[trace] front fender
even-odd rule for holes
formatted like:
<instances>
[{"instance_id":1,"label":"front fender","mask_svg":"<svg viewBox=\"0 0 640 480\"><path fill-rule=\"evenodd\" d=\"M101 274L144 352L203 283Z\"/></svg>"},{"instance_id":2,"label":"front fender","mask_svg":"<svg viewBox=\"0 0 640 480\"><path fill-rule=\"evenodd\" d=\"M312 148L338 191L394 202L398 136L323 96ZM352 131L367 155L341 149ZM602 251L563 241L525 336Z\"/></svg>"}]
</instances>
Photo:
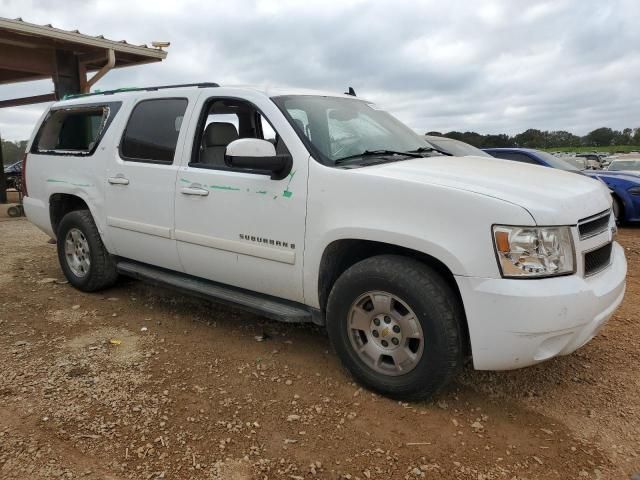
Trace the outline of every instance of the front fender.
<instances>
[{"instance_id":1,"label":"front fender","mask_svg":"<svg viewBox=\"0 0 640 480\"><path fill-rule=\"evenodd\" d=\"M304 262L304 297L309 305L319 307L318 284L323 254L328 245L337 240L352 239L374 241L394 245L424 253L442 262L454 275L499 278L500 274L495 257L491 229L493 224L535 225L535 221L527 210L518 205L490 196L455 188L360 174L357 170L346 170L323 167L312 162L310 167L309 194Z\"/></svg>"}]
</instances>

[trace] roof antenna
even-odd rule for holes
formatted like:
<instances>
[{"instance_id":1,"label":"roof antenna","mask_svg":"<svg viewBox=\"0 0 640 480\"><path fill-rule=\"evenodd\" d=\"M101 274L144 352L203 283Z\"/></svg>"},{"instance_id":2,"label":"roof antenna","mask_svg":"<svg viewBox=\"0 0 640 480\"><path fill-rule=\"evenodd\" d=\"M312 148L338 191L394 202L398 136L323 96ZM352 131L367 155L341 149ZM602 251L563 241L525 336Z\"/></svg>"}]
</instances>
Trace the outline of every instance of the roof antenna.
<instances>
[{"instance_id":1,"label":"roof antenna","mask_svg":"<svg viewBox=\"0 0 640 480\"><path fill-rule=\"evenodd\" d=\"M348 87L348 91L344 93L347 95L354 96L355 98L356 94L356 93L353 87Z\"/></svg>"}]
</instances>

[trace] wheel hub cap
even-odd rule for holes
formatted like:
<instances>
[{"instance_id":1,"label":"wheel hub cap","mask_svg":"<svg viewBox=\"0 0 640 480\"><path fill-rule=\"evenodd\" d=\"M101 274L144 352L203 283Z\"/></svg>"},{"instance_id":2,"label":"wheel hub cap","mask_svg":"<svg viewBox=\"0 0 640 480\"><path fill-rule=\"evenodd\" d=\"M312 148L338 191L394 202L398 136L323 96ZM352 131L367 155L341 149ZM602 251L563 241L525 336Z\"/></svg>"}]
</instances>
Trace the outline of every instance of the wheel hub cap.
<instances>
[{"instance_id":1,"label":"wheel hub cap","mask_svg":"<svg viewBox=\"0 0 640 480\"><path fill-rule=\"evenodd\" d=\"M361 295L354 303L349 311L348 332L351 344L360 359L368 366L377 372L392 376L406 374L416 366L422 357L424 346L423 332L419 320L409 306L400 298L390 293L378 291L372 291Z\"/></svg>"},{"instance_id":2,"label":"wheel hub cap","mask_svg":"<svg viewBox=\"0 0 640 480\"><path fill-rule=\"evenodd\" d=\"M370 325L370 331L373 342L381 348L391 350L398 348L401 344L403 339L402 334L402 328L399 322L394 318L388 315L381 314L376 316L375 316Z\"/></svg>"},{"instance_id":3,"label":"wheel hub cap","mask_svg":"<svg viewBox=\"0 0 640 480\"><path fill-rule=\"evenodd\" d=\"M65 258L68 266L74 275L81 278L85 276L89 273L90 265L90 251L88 242L84 234L78 228L73 228L68 231L65 239L64 248Z\"/></svg>"}]
</instances>

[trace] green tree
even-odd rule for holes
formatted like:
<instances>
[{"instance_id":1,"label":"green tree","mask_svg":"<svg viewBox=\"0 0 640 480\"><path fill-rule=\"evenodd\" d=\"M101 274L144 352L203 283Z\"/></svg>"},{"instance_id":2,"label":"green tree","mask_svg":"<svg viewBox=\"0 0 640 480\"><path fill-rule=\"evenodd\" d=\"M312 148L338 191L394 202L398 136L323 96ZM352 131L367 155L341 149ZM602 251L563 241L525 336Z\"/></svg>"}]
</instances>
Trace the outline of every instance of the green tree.
<instances>
[{"instance_id":1,"label":"green tree","mask_svg":"<svg viewBox=\"0 0 640 480\"><path fill-rule=\"evenodd\" d=\"M616 137L616 133L611 128L607 127L601 127L590 132L583 138L584 144L590 146L609 146L613 144Z\"/></svg>"},{"instance_id":2,"label":"green tree","mask_svg":"<svg viewBox=\"0 0 640 480\"><path fill-rule=\"evenodd\" d=\"M581 142L581 138L567 131L561 131L553 131L548 133L548 139L549 147L576 147L580 146Z\"/></svg>"},{"instance_id":3,"label":"green tree","mask_svg":"<svg viewBox=\"0 0 640 480\"><path fill-rule=\"evenodd\" d=\"M482 147L487 148L494 148L511 147L515 145L512 138L506 134L495 134L493 135L485 135L482 143Z\"/></svg>"},{"instance_id":4,"label":"green tree","mask_svg":"<svg viewBox=\"0 0 640 480\"><path fill-rule=\"evenodd\" d=\"M3 162L5 166L10 165L22 159L26 148L27 141L21 141L15 142L2 140L2 152Z\"/></svg>"},{"instance_id":5,"label":"green tree","mask_svg":"<svg viewBox=\"0 0 640 480\"><path fill-rule=\"evenodd\" d=\"M544 148L546 143L546 133L548 132L543 132L537 129L529 129L519 134L515 135L514 140L515 144L519 147L532 148Z\"/></svg>"}]
</instances>

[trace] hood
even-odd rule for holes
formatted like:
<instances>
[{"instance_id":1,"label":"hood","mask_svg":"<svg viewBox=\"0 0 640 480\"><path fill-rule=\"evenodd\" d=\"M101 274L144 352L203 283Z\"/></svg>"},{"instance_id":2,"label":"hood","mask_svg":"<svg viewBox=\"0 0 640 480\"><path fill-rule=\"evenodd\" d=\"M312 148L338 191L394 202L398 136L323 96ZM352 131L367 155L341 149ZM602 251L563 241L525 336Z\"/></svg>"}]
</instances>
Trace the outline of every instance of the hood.
<instances>
[{"instance_id":1,"label":"hood","mask_svg":"<svg viewBox=\"0 0 640 480\"><path fill-rule=\"evenodd\" d=\"M620 179L636 183L640 183L640 172L636 171L609 171L605 170L599 171L589 171L585 172L588 176L605 179L606 177Z\"/></svg>"},{"instance_id":2,"label":"hood","mask_svg":"<svg viewBox=\"0 0 640 480\"><path fill-rule=\"evenodd\" d=\"M574 225L579 220L610 208L611 200L608 189L600 181L584 176L551 168L486 157L433 157L400 161L356 169L364 175L374 175L428 185L437 185L476 193L492 197L521 206L531 214L538 225ZM507 221L496 218L496 222Z\"/></svg>"}]
</instances>

